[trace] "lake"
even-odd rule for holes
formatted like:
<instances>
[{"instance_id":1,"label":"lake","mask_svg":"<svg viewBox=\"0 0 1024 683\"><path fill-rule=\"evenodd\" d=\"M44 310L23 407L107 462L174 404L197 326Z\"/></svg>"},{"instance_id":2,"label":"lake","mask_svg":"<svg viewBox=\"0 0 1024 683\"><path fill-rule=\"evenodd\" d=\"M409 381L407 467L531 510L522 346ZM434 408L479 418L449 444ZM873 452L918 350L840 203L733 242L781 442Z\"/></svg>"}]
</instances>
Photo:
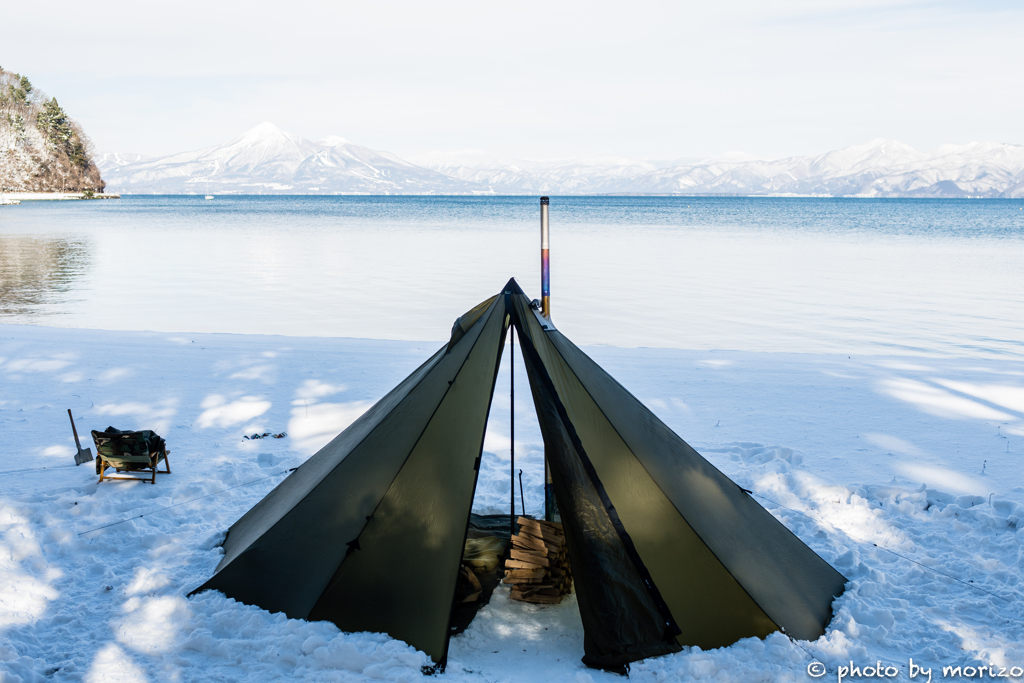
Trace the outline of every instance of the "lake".
<instances>
[{"instance_id":1,"label":"lake","mask_svg":"<svg viewBox=\"0 0 1024 683\"><path fill-rule=\"evenodd\" d=\"M1017 200L652 197L551 197L552 307L554 323L577 344L858 354L898 354L1024 358L1024 202ZM456 317L516 277L528 294L539 296L539 210L537 197L281 196L216 197L127 196L117 201L27 203L0 208L0 322L103 329L327 336L439 341L447 338Z\"/></svg>"}]
</instances>

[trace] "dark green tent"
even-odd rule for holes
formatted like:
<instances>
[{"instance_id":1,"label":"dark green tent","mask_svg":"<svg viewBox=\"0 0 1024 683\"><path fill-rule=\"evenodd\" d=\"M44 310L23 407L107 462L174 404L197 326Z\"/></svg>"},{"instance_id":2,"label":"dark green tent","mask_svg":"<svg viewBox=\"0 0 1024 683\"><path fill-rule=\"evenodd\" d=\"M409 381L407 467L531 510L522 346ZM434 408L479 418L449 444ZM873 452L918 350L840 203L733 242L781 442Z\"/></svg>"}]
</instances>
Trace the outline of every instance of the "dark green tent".
<instances>
[{"instance_id":1,"label":"dark green tent","mask_svg":"<svg viewBox=\"0 0 1024 683\"><path fill-rule=\"evenodd\" d=\"M513 279L501 294L482 303L456 321L450 342L282 483L230 528L215 575L194 592L215 588L236 599L296 618L332 621L345 631L383 631L420 649L441 665L446 661L450 616L495 380L508 325L518 331L543 438L555 498L564 527L585 634L585 664L618 670L631 661L677 651L685 644L713 648L780 630L798 639L817 639L831 619L831 601L843 591L845 579L743 491L704 459L538 313Z\"/></svg>"}]
</instances>

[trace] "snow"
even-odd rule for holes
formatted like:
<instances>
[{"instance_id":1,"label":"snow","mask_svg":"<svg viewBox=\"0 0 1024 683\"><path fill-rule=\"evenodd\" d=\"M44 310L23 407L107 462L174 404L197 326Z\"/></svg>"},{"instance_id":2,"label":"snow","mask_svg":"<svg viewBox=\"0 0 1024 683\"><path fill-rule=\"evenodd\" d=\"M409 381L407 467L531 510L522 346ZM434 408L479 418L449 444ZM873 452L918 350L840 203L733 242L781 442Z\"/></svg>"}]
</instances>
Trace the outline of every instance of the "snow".
<instances>
[{"instance_id":1,"label":"snow","mask_svg":"<svg viewBox=\"0 0 1024 683\"><path fill-rule=\"evenodd\" d=\"M343 633L331 624L288 619L210 592L186 598L215 568L226 528L283 478L433 352L437 342L108 331L0 325L0 681L153 681L204 680L421 681L425 655L382 634ZM807 681L809 665L823 663L833 681L843 666L893 666L904 681L909 663L933 668L938 681L942 665L1024 667L1024 549L1024 363L1008 360L829 355L593 347L587 353L850 580L827 633L815 642L791 641L782 633L706 652L696 648L632 665L631 680ZM620 681L620 677L582 667L582 629L574 599L550 608L511 602L501 587L467 631L452 640L449 665L438 681ZM126 481L97 484L91 464L75 468L66 408L72 408L80 434L108 426L155 429L167 438L173 474L158 476L157 486ZM475 507L479 512L508 510L509 387L506 363L497 383ZM542 448L521 362L516 369L516 469L523 468L527 511L539 512ZM287 431L287 438L247 440L243 435Z\"/></svg>"}]
</instances>

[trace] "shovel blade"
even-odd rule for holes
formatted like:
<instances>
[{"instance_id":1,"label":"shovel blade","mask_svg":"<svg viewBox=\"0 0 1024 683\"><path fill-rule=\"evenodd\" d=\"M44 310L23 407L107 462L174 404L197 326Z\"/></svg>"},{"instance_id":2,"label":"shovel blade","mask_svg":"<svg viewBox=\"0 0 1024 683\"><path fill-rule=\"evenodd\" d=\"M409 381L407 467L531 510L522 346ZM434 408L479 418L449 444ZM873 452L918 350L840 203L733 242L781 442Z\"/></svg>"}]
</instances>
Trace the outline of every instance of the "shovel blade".
<instances>
[{"instance_id":1,"label":"shovel blade","mask_svg":"<svg viewBox=\"0 0 1024 683\"><path fill-rule=\"evenodd\" d=\"M79 449L78 453L74 456L76 466L93 460L93 455L90 448L84 449Z\"/></svg>"}]
</instances>

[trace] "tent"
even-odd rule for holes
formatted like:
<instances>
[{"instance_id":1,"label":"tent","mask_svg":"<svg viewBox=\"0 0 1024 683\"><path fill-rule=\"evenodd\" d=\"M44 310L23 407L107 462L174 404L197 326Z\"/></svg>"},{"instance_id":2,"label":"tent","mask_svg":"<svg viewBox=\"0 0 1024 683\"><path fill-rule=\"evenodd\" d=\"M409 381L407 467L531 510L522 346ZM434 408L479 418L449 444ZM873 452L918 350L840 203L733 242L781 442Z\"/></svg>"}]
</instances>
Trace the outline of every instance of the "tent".
<instances>
[{"instance_id":1,"label":"tent","mask_svg":"<svg viewBox=\"0 0 1024 683\"><path fill-rule=\"evenodd\" d=\"M481 458L485 428L507 328L512 324L518 333L545 446L553 493L563 523L585 635L583 663L618 671L631 661L681 650L681 646L719 647L780 630L798 639L817 639L832 617L832 601L843 592L846 579L811 550L743 490L704 459L535 310L514 279L502 291L457 319L448 343L230 527L216 573L193 593L213 588L240 601L297 618L332 621L343 630L385 632L426 652L440 667L446 663L453 597Z\"/></svg>"}]
</instances>

